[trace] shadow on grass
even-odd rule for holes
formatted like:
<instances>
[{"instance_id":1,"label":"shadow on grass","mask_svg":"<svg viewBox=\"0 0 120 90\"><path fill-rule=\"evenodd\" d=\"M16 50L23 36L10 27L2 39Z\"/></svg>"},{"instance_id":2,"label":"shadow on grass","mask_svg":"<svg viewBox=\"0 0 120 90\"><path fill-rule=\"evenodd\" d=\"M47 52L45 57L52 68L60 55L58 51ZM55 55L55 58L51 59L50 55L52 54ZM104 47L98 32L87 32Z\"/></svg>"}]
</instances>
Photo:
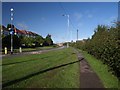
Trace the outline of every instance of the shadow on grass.
<instances>
[{"instance_id":1,"label":"shadow on grass","mask_svg":"<svg viewBox=\"0 0 120 90\"><path fill-rule=\"evenodd\" d=\"M55 69L69 65L79 62L83 59L85 59L83 58L80 60L79 60L72 62L64 64L57 66L46 69L35 73L30 74L24 77L14 80L10 81L6 83L3 83L2 86L4 88L11 85L19 82L32 77L37 75L40 74L50 71Z\"/></svg>"}]
</instances>

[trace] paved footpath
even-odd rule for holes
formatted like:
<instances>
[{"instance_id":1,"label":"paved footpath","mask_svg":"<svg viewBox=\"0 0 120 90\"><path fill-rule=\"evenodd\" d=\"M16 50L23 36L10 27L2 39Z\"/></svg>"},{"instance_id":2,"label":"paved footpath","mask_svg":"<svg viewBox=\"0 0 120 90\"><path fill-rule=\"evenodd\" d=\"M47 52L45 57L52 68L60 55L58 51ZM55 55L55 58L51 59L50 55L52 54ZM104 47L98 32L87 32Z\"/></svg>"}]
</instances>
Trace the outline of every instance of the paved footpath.
<instances>
[{"instance_id":1,"label":"paved footpath","mask_svg":"<svg viewBox=\"0 0 120 90\"><path fill-rule=\"evenodd\" d=\"M104 87L101 81L95 72L93 71L88 63L84 58L81 53L80 53L76 50L75 50L77 54L78 58L80 61L80 88L104 88Z\"/></svg>"}]
</instances>

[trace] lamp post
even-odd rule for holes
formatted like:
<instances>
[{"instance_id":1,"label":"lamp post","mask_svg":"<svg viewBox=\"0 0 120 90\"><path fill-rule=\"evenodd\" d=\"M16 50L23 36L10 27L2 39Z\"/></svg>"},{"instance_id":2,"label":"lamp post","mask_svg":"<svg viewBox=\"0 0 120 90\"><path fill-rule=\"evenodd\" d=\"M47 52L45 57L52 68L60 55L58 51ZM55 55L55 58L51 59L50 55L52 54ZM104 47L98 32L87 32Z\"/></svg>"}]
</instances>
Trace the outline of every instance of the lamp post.
<instances>
[{"instance_id":1,"label":"lamp post","mask_svg":"<svg viewBox=\"0 0 120 90\"><path fill-rule=\"evenodd\" d=\"M13 24L12 26L13 20L13 8L10 9L11 13L11 34L10 32L11 36L11 54L13 54Z\"/></svg>"},{"instance_id":2,"label":"lamp post","mask_svg":"<svg viewBox=\"0 0 120 90\"><path fill-rule=\"evenodd\" d=\"M78 28L77 30L77 42L78 40Z\"/></svg>"},{"instance_id":3,"label":"lamp post","mask_svg":"<svg viewBox=\"0 0 120 90\"><path fill-rule=\"evenodd\" d=\"M67 16L68 20L67 18L68 26L68 37L69 35L69 15L64 15L63 13L63 16ZM67 49L69 46L69 42L67 42Z\"/></svg>"}]
</instances>

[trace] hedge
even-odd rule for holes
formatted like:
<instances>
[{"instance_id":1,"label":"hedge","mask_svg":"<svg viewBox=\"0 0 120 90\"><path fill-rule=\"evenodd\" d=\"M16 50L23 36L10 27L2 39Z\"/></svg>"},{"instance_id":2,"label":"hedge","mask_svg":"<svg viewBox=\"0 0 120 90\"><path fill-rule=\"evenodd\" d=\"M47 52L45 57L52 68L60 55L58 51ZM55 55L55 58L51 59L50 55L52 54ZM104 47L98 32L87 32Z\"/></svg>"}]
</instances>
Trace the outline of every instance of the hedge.
<instances>
[{"instance_id":1,"label":"hedge","mask_svg":"<svg viewBox=\"0 0 120 90\"><path fill-rule=\"evenodd\" d=\"M98 25L98 26L95 31L94 34L91 39L89 37L85 42L81 41L77 42L72 46L74 46L81 49L86 51L90 54L93 55L100 60L102 60L103 63L108 65L109 67L109 71L110 71L115 75L117 76L120 81L120 22L116 22L114 26L109 27L104 25Z\"/></svg>"}]
</instances>

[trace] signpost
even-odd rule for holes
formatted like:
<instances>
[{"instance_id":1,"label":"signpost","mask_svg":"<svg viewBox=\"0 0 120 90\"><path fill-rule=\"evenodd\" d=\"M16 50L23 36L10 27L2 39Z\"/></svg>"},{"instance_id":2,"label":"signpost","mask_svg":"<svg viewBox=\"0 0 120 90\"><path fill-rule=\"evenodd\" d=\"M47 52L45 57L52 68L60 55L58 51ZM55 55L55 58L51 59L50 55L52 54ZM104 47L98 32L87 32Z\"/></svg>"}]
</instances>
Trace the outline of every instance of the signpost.
<instances>
[{"instance_id":1,"label":"signpost","mask_svg":"<svg viewBox=\"0 0 120 90\"><path fill-rule=\"evenodd\" d=\"M13 8L9 9L11 10L11 27L10 31L11 37L11 54L13 54L13 36L14 32L12 23L13 21Z\"/></svg>"}]
</instances>

